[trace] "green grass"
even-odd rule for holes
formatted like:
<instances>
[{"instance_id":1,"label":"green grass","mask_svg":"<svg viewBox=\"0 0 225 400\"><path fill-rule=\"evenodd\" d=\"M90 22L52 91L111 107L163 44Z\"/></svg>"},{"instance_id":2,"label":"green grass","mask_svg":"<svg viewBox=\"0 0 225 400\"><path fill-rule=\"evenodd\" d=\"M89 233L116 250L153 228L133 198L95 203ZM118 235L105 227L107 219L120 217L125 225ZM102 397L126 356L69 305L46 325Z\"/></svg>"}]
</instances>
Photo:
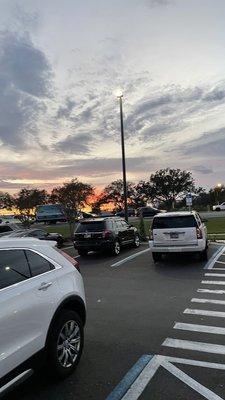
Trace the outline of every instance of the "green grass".
<instances>
[{"instance_id":1,"label":"green grass","mask_svg":"<svg viewBox=\"0 0 225 400\"><path fill-rule=\"evenodd\" d=\"M70 237L70 232L68 224L67 226L54 225L54 226L44 228L47 232L52 233L56 232L63 235L65 239L66 238Z\"/></svg>"},{"instance_id":2,"label":"green grass","mask_svg":"<svg viewBox=\"0 0 225 400\"><path fill-rule=\"evenodd\" d=\"M206 224L208 231L208 233L221 233L221 232L225 234L225 218L221 217L222 218L212 218L207 221Z\"/></svg>"}]
</instances>

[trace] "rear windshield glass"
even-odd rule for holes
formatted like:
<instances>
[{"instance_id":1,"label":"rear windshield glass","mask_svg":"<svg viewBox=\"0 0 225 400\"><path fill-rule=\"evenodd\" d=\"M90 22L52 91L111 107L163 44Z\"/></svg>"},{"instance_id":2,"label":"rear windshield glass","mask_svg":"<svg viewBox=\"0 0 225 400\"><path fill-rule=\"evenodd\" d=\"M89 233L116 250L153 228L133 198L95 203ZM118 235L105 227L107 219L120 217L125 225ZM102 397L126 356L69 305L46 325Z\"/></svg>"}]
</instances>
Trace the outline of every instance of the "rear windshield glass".
<instances>
[{"instance_id":1,"label":"rear windshield glass","mask_svg":"<svg viewBox=\"0 0 225 400\"><path fill-rule=\"evenodd\" d=\"M76 230L77 233L89 231L90 232L100 232L104 230L105 229L105 225L104 222L101 222L97 221L95 222L83 222L79 224Z\"/></svg>"},{"instance_id":2,"label":"rear windshield glass","mask_svg":"<svg viewBox=\"0 0 225 400\"><path fill-rule=\"evenodd\" d=\"M168 217L154 218L152 228L155 229L161 229L180 228L186 228L197 227L197 223L194 217L192 216L178 216L174 217Z\"/></svg>"}]
</instances>

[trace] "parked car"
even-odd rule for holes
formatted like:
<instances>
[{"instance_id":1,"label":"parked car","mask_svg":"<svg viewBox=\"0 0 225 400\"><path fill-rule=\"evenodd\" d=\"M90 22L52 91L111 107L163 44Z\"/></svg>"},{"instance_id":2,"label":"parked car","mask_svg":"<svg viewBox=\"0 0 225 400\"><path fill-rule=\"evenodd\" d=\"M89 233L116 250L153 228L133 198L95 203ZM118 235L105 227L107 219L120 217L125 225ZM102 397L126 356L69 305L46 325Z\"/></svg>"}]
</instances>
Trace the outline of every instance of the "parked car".
<instances>
[{"instance_id":1,"label":"parked car","mask_svg":"<svg viewBox=\"0 0 225 400\"><path fill-rule=\"evenodd\" d=\"M83 347L84 335L83 330L86 316L85 297L82 277L78 269L78 263L60 250L53 247L46 242L28 238L23 239L11 238L0 239L0 305L1 309L0 318L0 396L11 387L31 375L34 370L45 362L49 373L56 378L63 378L73 372L79 362Z\"/></svg>"},{"instance_id":2,"label":"parked car","mask_svg":"<svg viewBox=\"0 0 225 400\"><path fill-rule=\"evenodd\" d=\"M221 211L225 210L225 202L222 203L217 205L214 205L213 207L213 211Z\"/></svg>"},{"instance_id":3,"label":"parked car","mask_svg":"<svg viewBox=\"0 0 225 400\"><path fill-rule=\"evenodd\" d=\"M108 217L114 217L115 215L115 213L107 211L101 211L98 216L103 218Z\"/></svg>"},{"instance_id":4,"label":"parked car","mask_svg":"<svg viewBox=\"0 0 225 400\"><path fill-rule=\"evenodd\" d=\"M194 212L176 212L161 214L159 214L153 218L152 226L150 232L150 236L149 245L154 261L159 261L163 254L172 253L182 253L180 252L189 253L199 253L201 260L207 260L207 250L208 246L207 237L207 228L198 213L193 211Z\"/></svg>"},{"instance_id":5,"label":"parked car","mask_svg":"<svg viewBox=\"0 0 225 400\"><path fill-rule=\"evenodd\" d=\"M36 211L36 222L54 223L61 222L65 222L67 221L67 217L66 210L64 206L60 204L48 204L46 205L41 205L37 206Z\"/></svg>"},{"instance_id":6,"label":"parked car","mask_svg":"<svg viewBox=\"0 0 225 400\"><path fill-rule=\"evenodd\" d=\"M0 237L5 236L11 233L16 232L17 232L23 229L22 224L18 225L20 224L10 223L5 223L7 224L2 223L1 225L0 223Z\"/></svg>"},{"instance_id":7,"label":"parked car","mask_svg":"<svg viewBox=\"0 0 225 400\"><path fill-rule=\"evenodd\" d=\"M136 215L136 210L133 208L128 208L128 217L131 217ZM116 214L116 216L125 217L125 210L120 210L122 211L118 211Z\"/></svg>"},{"instance_id":8,"label":"parked car","mask_svg":"<svg viewBox=\"0 0 225 400\"><path fill-rule=\"evenodd\" d=\"M6 236L11 237L15 237L20 238L27 237L36 238L40 240L54 241L57 242L57 247L60 248L63 246L64 241L65 241L63 236L61 234L57 233L49 233L43 230L39 229L25 229L27 230L23 230L15 231Z\"/></svg>"},{"instance_id":9,"label":"parked car","mask_svg":"<svg viewBox=\"0 0 225 400\"><path fill-rule=\"evenodd\" d=\"M117 217L107 217L105 218L98 218L81 221L77 226L74 235L74 246L78 251L81 256L87 255L89 251L105 251L112 254L117 255L119 254L122 246L128 245L132 245L135 247L139 247L140 243L139 235L137 229L126 222L121 218Z\"/></svg>"},{"instance_id":10,"label":"parked car","mask_svg":"<svg viewBox=\"0 0 225 400\"><path fill-rule=\"evenodd\" d=\"M163 210L160 210L156 208L152 207L142 207L140 208L139 208L137 212L137 216L144 218L145 217L152 217L157 214L161 213L165 213L167 211Z\"/></svg>"},{"instance_id":11,"label":"parked car","mask_svg":"<svg viewBox=\"0 0 225 400\"><path fill-rule=\"evenodd\" d=\"M0 224L9 224L7 223L13 224L13 223L17 224L21 222L19 218L19 216L11 215L4 215L0 216Z\"/></svg>"}]
</instances>

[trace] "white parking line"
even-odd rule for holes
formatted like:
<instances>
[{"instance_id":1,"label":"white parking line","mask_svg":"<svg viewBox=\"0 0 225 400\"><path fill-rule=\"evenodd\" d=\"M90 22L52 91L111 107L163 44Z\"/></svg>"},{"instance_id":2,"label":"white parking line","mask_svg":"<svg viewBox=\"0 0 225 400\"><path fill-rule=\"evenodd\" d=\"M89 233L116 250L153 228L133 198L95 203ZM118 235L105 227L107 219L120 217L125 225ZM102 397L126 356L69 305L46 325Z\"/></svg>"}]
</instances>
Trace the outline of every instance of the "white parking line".
<instances>
[{"instance_id":1,"label":"white parking line","mask_svg":"<svg viewBox=\"0 0 225 400\"><path fill-rule=\"evenodd\" d=\"M215 264L217 263L222 264L223 264L224 266L225 262L220 261L216 261Z\"/></svg>"},{"instance_id":2,"label":"white parking line","mask_svg":"<svg viewBox=\"0 0 225 400\"><path fill-rule=\"evenodd\" d=\"M180 323L175 323L174 327L173 328L175 329L188 331L197 332L207 333L214 334L225 335L225 328L218 327L212 326L200 325L196 324Z\"/></svg>"},{"instance_id":3,"label":"white parking line","mask_svg":"<svg viewBox=\"0 0 225 400\"><path fill-rule=\"evenodd\" d=\"M116 267L121 265L137 257L138 257L138 256L150 251L150 250L148 247L147 249L140 251L119 261L111 265L111 267Z\"/></svg>"},{"instance_id":4,"label":"white parking line","mask_svg":"<svg viewBox=\"0 0 225 400\"><path fill-rule=\"evenodd\" d=\"M205 316L218 317L225 318L225 312L217 311L206 310L192 309L186 308L183 313L186 314L198 315Z\"/></svg>"},{"instance_id":5,"label":"white parking line","mask_svg":"<svg viewBox=\"0 0 225 400\"><path fill-rule=\"evenodd\" d=\"M191 341L187 340L178 339L166 338L162 345L168 347L178 348L186 350L198 351L203 352L218 354L225 354L225 347L224 345L220 345L208 343Z\"/></svg>"},{"instance_id":6,"label":"white parking line","mask_svg":"<svg viewBox=\"0 0 225 400\"><path fill-rule=\"evenodd\" d=\"M217 277L225 277L225 274L224 273L218 274L220 273L207 273L203 274L206 276Z\"/></svg>"},{"instance_id":7,"label":"white parking line","mask_svg":"<svg viewBox=\"0 0 225 400\"><path fill-rule=\"evenodd\" d=\"M198 289L197 292L200 293L208 293L217 294L221 294L219 295L225 294L225 290L219 290L203 289Z\"/></svg>"},{"instance_id":8,"label":"white parking line","mask_svg":"<svg viewBox=\"0 0 225 400\"><path fill-rule=\"evenodd\" d=\"M225 305L225 301L223 300L206 299L197 298L193 298L192 297L191 302L200 303L207 303L216 304Z\"/></svg>"},{"instance_id":9,"label":"white parking line","mask_svg":"<svg viewBox=\"0 0 225 400\"><path fill-rule=\"evenodd\" d=\"M218 285L225 285L225 281L206 281L204 280L200 282L203 284Z\"/></svg>"},{"instance_id":10,"label":"white parking line","mask_svg":"<svg viewBox=\"0 0 225 400\"><path fill-rule=\"evenodd\" d=\"M223 245L222 247L217 250L212 256L208 262L205 266L204 269L212 269L215 264L215 263L223 253L225 248Z\"/></svg>"}]
</instances>

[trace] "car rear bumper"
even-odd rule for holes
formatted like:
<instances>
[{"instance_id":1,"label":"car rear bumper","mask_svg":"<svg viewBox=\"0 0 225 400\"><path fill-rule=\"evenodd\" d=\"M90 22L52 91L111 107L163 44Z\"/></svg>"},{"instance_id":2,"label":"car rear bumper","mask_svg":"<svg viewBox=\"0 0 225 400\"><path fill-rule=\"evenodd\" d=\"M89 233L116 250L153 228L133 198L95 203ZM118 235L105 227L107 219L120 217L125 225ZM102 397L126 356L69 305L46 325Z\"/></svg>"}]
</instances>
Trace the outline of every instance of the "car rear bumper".
<instances>
[{"instance_id":1,"label":"car rear bumper","mask_svg":"<svg viewBox=\"0 0 225 400\"><path fill-rule=\"evenodd\" d=\"M78 250L96 251L107 249L108 249L111 247L112 247L113 242L108 240L108 241L97 242L91 243L80 242L78 241L74 241L74 248Z\"/></svg>"},{"instance_id":2,"label":"car rear bumper","mask_svg":"<svg viewBox=\"0 0 225 400\"><path fill-rule=\"evenodd\" d=\"M152 252L165 253L173 253L192 252L197 252L204 251L206 246L206 244L205 240L201 239L199 239L197 244L195 245L184 245L174 246L176 245L170 246L156 245L155 246L154 241L150 240L149 243L149 247Z\"/></svg>"}]
</instances>

